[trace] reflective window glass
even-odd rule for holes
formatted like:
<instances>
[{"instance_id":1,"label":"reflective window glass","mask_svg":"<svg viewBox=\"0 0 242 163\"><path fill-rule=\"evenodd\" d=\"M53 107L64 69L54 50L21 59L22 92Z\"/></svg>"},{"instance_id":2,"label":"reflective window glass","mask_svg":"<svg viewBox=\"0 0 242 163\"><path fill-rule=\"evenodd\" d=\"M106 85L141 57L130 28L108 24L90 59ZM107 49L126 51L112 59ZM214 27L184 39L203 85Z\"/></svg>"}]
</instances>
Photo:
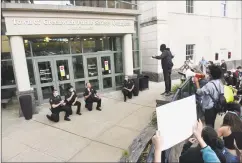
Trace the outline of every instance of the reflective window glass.
<instances>
[{"instance_id":1,"label":"reflective window glass","mask_svg":"<svg viewBox=\"0 0 242 163\"><path fill-rule=\"evenodd\" d=\"M75 88L77 93L83 93L86 87L85 86L85 81L79 81L75 83Z\"/></svg>"},{"instance_id":2,"label":"reflective window glass","mask_svg":"<svg viewBox=\"0 0 242 163\"><path fill-rule=\"evenodd\" d=\"M31 57L30 43L29 40L25 39L24 40L24 45L25 53L26 57Z\"/></svg>"},{"instance_id":3,"label":"reflective window glass","mask_svg":"<svg viewBox=\"0 0 242 163\"><path fill-rule=\"evenodd\" d=\"M120 37L114 37L112 38L113 40L113 50L116 51L122 51L122 38Z\"/></svg>"},{"instance_id":4,"label":"reflective window glass","mask_svg":"<svg viewBox=\"0 0 242 163\"><path fill-rule=\"evenodd\" d=\"M76 39L71 39L71 53L74 54L82 53L82 50L80 38L74 38Z\"/></svg>"},{"instance_id":5,"label":"reflective window glass","mask_svg":"<svg viewBox=\"0 0 242 163\"><path fill-rule=\"evenodd\" d=\"M83 45L83 53L86 53L95 52L95 49L99 47L101 43L100 41L94 40L94 38L90 37L91 38L86 38L82 39L83 43L82 41ZM97 42L97 46L96 44Z\"/></svg>"},{"instance_id":6,"label":"reflective window glass","mask_svg":"<svg viewBox=\"0 0 242 163\"><path fill-rule=\"evenodd\" d=\"M4 86L8 85L12 85L16 84L14 74L13 68L13 64L11 60L9 61L1 61L1 85Z\"/></svg>"},{"instance_id":7,"label":"reflective window glass","mask_svg":"<svg viewBox=\"0 0 242 163\"><path fill-rule=\"evenodd\" d=\"M123 60L122 53L120 52L118 53L114 53L114 61L115 69L115 73L122 73L123 71Z\"/></svg>"},{"instance_id":8,"label":"reflective window glass","mask_svg":"<svg viewBox=\"0 0 242 163\"><path fill-rule=\"evenodd\" d=\"M1 89L1 99L9 99L16 96L16 88L9 88L5 89Z\"/></svg>"},{"instance_id":9,"label":"reflective window glass","mask_svg":"<svg viewBox=\"0 0 242 163\"><path fill-rule=\"evenodd\" d=\"M118 76L115 76L115 82L117 87L120 86L122 86L124 81L124 76L122 75Z\"/></svg>"},{"instance_id":10,"label":"reflective window glass","mask_svg":"<svg viewBox=\"0 0 242 163\"><path fill-rule=\"evenodd\" d=\"M70 53L69 44L69 40L66 38L54 38L52 39L47 37L44 39L33 39L32 41L32 45L33 55L36 56L42 56L57 55L68 54Z\"/></svg>"},{"instance_id":11,"label":"reflective window glass","mask_svg":"<svg viewBox=\"0 0 242 163\"><path fill-rule=\"evenodd\" d=\"M11 53L10 44L9 40L7 36L2 36L1 41L2 39L1 46L1 57L2 61L4 59L11 59Z\"/></svg>"},{"instance_id":12,"label":"reflective window glass","mask_svg":"<svg viewBox=\"0 0 242 163\"><path fill-rule=\"evenodd\" d=\"M34 73L32 59L27 59L27 64L29 77L30 83L31 85L35 85L35 79L34 75L35 77Z\"/></svg>"},{"instance_id":13,"label":"reflective window glass","mask_svg":"<svg viewBox=\"0 0 242 163\"><path fill-rule=\"evenodd\" d=\"M80 56L73 56L72 59L73 68L74 76L75 79L82 78L84 78L84 70L83 61L83 57L82 55Z\"/></svg>"}]
</instances>

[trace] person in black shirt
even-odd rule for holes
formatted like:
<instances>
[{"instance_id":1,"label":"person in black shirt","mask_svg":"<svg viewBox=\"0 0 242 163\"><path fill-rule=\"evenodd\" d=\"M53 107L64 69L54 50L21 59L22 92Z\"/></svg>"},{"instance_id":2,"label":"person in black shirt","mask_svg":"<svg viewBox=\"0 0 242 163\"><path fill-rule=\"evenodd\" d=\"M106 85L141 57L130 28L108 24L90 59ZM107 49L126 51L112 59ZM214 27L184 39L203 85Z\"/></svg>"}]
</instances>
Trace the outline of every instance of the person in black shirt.
<instances>
[{"instance_id":1,"label":"person in black shirt","mask_svg":"<svg viewBox=\"0 0 242 163\"><path fill-rule=\"evenodd\" d=\"M53 90L53 95L50 99L49 101L51 106L51 110L52 114L50 115L46 115L46 117L50 120L55 122L59 122L59 113L63 111L65 112L65 115L64 120L69 121L71 120L68 118L71 112L70 111L71 108L67 105L66 104L64 101L65 100L62 100L60 95L59 95L57 90Z\"/></svg>"},{"instance_id":2,"label":"person in black shirt","mask_svg":"<svg viewBox=\"0 0 242 163\"><path fill-rule=\"evenodd\" d=\"M92 111L93 103L93 102L97 102L97 106L96 109L100 111L101 111L100 106L101 108L101 98L97 95L97 91L94 89L92 87L90 83L87 83L86 86L85 93L84 91L84 96L86 104L85 107L90 111Z\"/></svg>"},{"instance_id":3,"label":"person in black shirt","mask_svg":"<svg viewBox=\"0 0 242 163\"><path fill-rule=\"evenodd\" d=\"M66 103L69 107L70 105L70 109L72 106L77 106L77 109L76 114L81 115L83 114L80 113L81 109L81 102L77 101L77 95L72 86L71 85L68 89L68 91L65 97ZM72 113L72 108L71 110L71 115Z\"/></svg>"},{"instance_id":4,"label":"person in black shirt","mask_svg":"<svg viewBox=\"0 0 242 163\"><path fill-rule=\"evenodd\" d=\"M124 96L124 102L126 102L127 98L126 99L127 95L130 100L132 97L134 86L134 84L132 80L128 79L128 78L126 75L124 82L122 92Z\"/></svg>"},{"instance_id":5,"label":"person in black shirt","mask_svg":"<svg viewBox=\"0 0 242 163\"><path fill-rule=\"evenodd\" d=\"M222 59L221 64L222 62L221 67L223 75L227 72L227 65L224 59L223 61Z\"/></svg>"},{"instance_id":6,"label":"person in black shirt","mask_svg":"<svg viewBox=\"0 0 242 163\"><path fill-rule=\"evenodd\" d=\"M171 52L169 48L168 50L165 44L162 44L160 47L160 51L163 53L159 56L152 56L152 58L156 59L161 60L161 64L162 66L164 79L165 85L165 92L160 95L163 95L170 96L171 94L171 76L173 65L172 59L174 58L174 57Z\"/></svg>"}]
</instances>

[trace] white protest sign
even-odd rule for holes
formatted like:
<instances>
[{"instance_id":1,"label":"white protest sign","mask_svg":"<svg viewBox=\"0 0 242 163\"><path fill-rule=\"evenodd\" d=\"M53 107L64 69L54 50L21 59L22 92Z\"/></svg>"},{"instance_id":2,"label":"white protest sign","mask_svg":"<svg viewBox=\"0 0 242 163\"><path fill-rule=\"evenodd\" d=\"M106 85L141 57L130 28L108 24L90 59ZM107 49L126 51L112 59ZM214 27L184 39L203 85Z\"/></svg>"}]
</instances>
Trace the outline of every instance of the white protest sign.
<instances>
[{"instance_id":1,"label":"white protest sign","mask_svg":"<svg viewBox=\"0 0 242 163\"><path fill-rule=\"evenodd\" d=\"M161 137L163 137L163 140L162 151L168 149L177 144L185 140L190 137L193 133L193 127L197 120L196 103L195 99L195 95L176 101L172 102L162 106L156 108L157 120L158 129L160 132Z\"/></svg>"}]
</instances>

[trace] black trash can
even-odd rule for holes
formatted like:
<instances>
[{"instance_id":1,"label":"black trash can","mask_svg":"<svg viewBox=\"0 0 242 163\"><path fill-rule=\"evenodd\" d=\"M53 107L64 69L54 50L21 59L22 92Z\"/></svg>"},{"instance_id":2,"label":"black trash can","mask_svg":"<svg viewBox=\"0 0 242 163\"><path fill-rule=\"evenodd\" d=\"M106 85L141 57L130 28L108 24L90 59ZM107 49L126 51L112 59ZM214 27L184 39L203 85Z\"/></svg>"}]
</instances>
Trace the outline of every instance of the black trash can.
<instances>
[{"instance_id":1,"label":"black trash can","mask_svg":"<svg viewBox=\"0 0 242 163\"><path fill-rule=\"evenodd\" d=\"M32 119L33 108L32 105L32 99L31 95L22 95L24 96L20 96L19 99L21 109L24 116L26 120L28 120Z\"/></svg>"},{"instance_id":2,"label":"black trash can","mask_svg":"<svg viewBox=\"0 0 242 163\"><path fill-rule=\"evenodd\" d=\"M140 95L139 94L139 78L135 77L137 78L134 78L132 79L134 83L133 95L136 96Z\"/></svg>"},{"instance_id":3,"label":"black trash can","mask_svg":"<svg viewBox=\"0 0 242 163\"><path fill-rule=\"evenodd\" d=\"M140 79L139 87L141 88L138 88L142 91L145 89L149 89L149 77L147 76L141 76Z\"/></svg>"}]
</instances>

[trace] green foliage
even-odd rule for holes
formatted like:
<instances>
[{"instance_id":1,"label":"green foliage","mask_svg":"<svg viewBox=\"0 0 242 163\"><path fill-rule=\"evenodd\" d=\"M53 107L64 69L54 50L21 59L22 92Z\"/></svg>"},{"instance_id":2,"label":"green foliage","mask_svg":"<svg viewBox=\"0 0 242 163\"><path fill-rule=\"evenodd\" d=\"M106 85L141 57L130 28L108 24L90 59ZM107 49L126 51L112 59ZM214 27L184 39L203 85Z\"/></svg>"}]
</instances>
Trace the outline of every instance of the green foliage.
<instances>
[{"instance_id":1,"label":"green foliage","mask_svg":"<svg viewBox=\"0 0 242 163\"><path fill-rule=\"evenodd\" d=\"M127 158L129 155L129 151L127 150L123 150L122 155L123 157Z\"/></svg>"},{"instance_id":2,"label":"green foliage","mask_svg":"<svg viewBox=\"0 0 242 163\"><path fill-rule=\"evenodd\" d=\"M157 111L153 112L151 119L150 125L156 128L157 128L157 119L156 112Z\"/></svg>"},{"instance_id":3,"label":"green foliage","mask_svg":"<svg viewBox=\"0 0 242 163\"><path fill-rule=\"evenodd\" d=\"M173 94L174 93L177 91L177 90L182 84L183 83L181 83L173 85L171 90Z\"/></svg>"}]
</instances>

